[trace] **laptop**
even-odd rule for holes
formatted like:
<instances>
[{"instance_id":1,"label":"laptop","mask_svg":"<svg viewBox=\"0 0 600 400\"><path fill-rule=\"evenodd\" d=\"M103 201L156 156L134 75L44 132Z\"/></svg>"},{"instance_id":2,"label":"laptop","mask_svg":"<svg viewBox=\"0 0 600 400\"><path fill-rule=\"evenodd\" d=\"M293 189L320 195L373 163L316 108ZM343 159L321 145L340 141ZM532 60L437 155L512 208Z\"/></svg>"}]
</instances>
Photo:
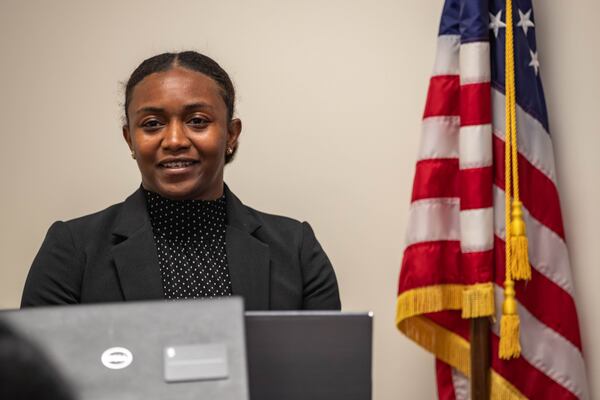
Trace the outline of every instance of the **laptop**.
<instances>
[{"instance_id":1,"label":"laptop","mask_svg":"<svg viewBox=\"0 0 600 400\"><path fill-rule=\"evenodd\" d=\"M360 313L313 311L300 312L246 312L246 331L248 366L251 399L266 400L370 400L372 395L372 313Z\"/></svg>"},{"instance_id":2,"label":"laptop","mask_svg":"<svg viewBox=\"0 0 600 400\"><path fill-rule=\"evenodd\" d=\"M39 308L0 312L0 318L18 332L39 344L73 387L81 400L132 400L136 399L167 400L209 399L214 400L247 400L249 395L244 331L243 302L241 298L228 297L215 300L193 300L161 302L135 302Z\"/></svg>"},{"instance_id":3,"label":"laptop","mask_svg":"<svg viewBox=\"0 0 600 400\"><path fill-rule=\"evenodd\" d=\"M371 400L372 384L372 314L319 311L246 312L244 320L242 298L228 297L211 300L162 301L49 307L0 312L0 318L21 333L39 344L74 387L81 400L98 400L103 399L126 400L142 399L157 400L220 399L252 400Z\"/></svg>"}]
</instances>

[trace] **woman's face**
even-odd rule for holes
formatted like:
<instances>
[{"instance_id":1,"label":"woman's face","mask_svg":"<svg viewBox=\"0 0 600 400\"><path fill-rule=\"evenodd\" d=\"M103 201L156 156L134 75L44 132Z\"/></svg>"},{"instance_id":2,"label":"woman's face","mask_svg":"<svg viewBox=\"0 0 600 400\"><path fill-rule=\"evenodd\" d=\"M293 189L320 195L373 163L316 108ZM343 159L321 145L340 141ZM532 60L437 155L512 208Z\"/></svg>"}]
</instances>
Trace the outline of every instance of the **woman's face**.
<instances>
[{"instance_id":1,"label":"woman's face","mask_svg":"<svg viewBox=\"0 0 600 400\"><path fill-rule=\"evenodd\" d=\"M123 135L135 157L142 176L142 184L144 188L172 199L192 199L211 200L219 198L223 192L223 172L227 148L235 148L241 129L241 121L237 119L229 121L226 106L217 83L209 77L201 73L179 67L174 67L167 71L150 74L135 86L128 109L128 125L123 127Z\"/></svg>"}]
</instances>

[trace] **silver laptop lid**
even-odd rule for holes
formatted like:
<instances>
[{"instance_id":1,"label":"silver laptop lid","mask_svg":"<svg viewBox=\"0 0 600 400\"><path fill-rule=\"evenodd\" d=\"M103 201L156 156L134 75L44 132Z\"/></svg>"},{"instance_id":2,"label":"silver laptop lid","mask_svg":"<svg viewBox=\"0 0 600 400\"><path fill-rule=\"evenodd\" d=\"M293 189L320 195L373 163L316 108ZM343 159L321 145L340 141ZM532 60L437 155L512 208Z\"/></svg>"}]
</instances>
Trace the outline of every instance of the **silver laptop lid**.
<instances>
[{"instance_id":1,"label":"silver laptop lid","mask_svg":"<svg viewBox=\"0 0 600 400\"><path fill-rule=\"evenodd\" d=\"M135 302L112 304L50 307L0 312L0 318L16 330L39 344L62 371L82 400L114 399L119 400L148 399L175 400L200 399L229 400L248 399L248 389L244 330L243 305L241 298L230 297L211 300L195 300L160 302Z\"/></svg>"}]
</instances>

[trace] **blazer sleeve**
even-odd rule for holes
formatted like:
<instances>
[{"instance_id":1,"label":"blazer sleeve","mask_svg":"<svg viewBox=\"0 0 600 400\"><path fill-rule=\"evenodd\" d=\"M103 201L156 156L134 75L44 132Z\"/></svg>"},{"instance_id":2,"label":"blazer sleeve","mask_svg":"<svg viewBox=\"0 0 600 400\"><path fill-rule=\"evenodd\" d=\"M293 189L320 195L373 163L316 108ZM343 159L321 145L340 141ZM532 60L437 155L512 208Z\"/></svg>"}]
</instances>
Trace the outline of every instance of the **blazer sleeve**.
<instances>
[{"instance_id":1,"label":"blazer sleeve","mask_svg":"<svg viewBox=\"0 0 600 400\"><path fill-rule=\"evenodd\" d=\"M84 264L85 264L83 252L77 249L73 236L67 224L60 221L54 223L49 229L40 249L29 271L25 284L21 301L21 307L48 305L71 304L79 303Z\"/></svg>"},{"instance_id":2,"label":"blazer sleeve","mask_svg":"<svg viewBox=\"0 0 600 400\"><path fill-rule=\"evenodd\" d=\"M341 310L341 305L336 276L330 261L317 240L311 227L307 222L302 222L303 236L300 257L302 266L303 280L303 309L322 310Z\"/></svg>"}]
</instances>

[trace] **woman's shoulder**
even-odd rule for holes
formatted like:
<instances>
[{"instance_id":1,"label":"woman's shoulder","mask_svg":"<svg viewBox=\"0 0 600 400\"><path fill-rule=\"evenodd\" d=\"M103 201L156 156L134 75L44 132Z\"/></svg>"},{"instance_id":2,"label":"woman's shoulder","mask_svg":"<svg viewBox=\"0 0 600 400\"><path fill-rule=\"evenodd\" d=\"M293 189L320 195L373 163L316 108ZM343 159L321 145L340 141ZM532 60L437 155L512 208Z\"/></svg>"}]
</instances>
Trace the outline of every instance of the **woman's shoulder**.
<instances>
[{"instance_id":1,"label":"woman's shoulder","mask_svg":"<svg viewBox=\"0 0 600 400\"><path fill-rule=\"evenodd\" d=\"M230 225L243 227L246 230L264 233L271 233L278 236L302 233L303 225L309 224L290 217L266 212L256 209L245 204L226 187L227 212Z\"/></svg>"},{"instance_id":2,"label":"woman's shoulder","mask_svg":"<svg viewBox=\"0 0 600 400\"><path fill-rule=\"evenodd\" d=\"M88 214L69 219L62 221L68 226L75 229L82 228L88 228L94 226L110 224L115 221L120 214L124 202L120 202L109 206L104 209Z\"/></svg>"},{"instance_id":3,"label":"woman's shoulder","mask_svg":"<svg viewBox=\"0 0 600 400\"><path fill-rule=\"evenodd\" d=\"M290 246L295 247L301 246L308 241L316 240L312 228L308 222L299 220L291 217L260 211L249 206L245 206L249 215L256 221L256 229L253 233L256 237L266 242L278 243L286 247Z\"/></svg>"},{"instance_id":4,"label":"woman's shoulder","mask_svg":"<svg viewBox=\"0 0 600 400\"><path fill-rule=\"evenodd\" d=\"M145 200L141 191L137 190L123 201L109 206L99 211L67 220L61 223L66 225L73 234L90 235L94 236L109 231L113 231L124 225L140 224L145 220L144 216L146 212Z\"/></svg>"},{"instance_id":5,"label":"woman's shoulder","mask_svg":"<svg viewBox=\"0 0 600 400\"><path fill-rule=\"evenodd\" d=\"M248 206L246 206L249 213L254 216L257 220L266 225L278 226L284 228L298 228L303 222L297 219L287 216L264 212Z\"/></svg>"}]
</instances>

